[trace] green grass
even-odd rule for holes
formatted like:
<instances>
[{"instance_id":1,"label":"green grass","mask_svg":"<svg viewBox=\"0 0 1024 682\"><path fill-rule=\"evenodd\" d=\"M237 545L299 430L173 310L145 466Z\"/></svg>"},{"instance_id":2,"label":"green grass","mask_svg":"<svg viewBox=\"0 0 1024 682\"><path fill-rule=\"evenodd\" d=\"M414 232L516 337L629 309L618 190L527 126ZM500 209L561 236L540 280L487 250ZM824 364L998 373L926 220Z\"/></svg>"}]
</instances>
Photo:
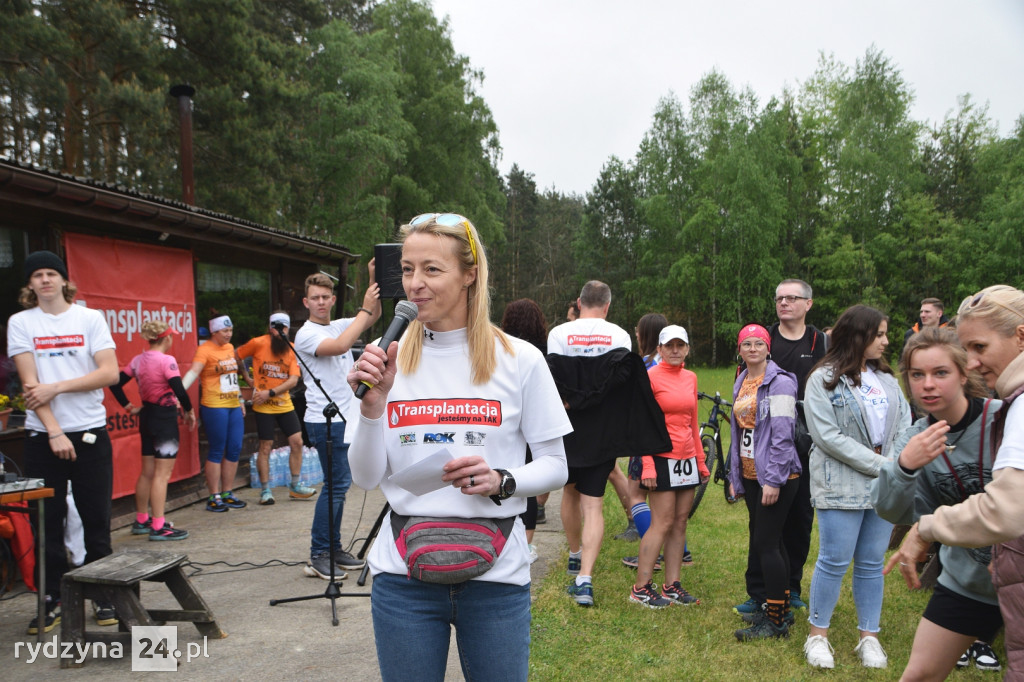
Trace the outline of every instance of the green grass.
<instances>
[{"instance_id":1,"label":"green grass","mask_svg":"<svg viewBox=\"0 0 1024 682\"><path fill-rule=\"evenodd\" d=\"M870 680L898 679L907 662L916 627L931 592L910 592L896 574L887 577L880 639L890 658L888 671L862 669L853 649L857 642L856 617L848 575L831 625L830 640L836 650L836 667L832 672L808 668L801 649L808 632L806 614L800 614L788 640L738 644L732 633L743 624L730 608L746 599L744 581L747 547L747 514L744 504L727 505L719 485L710 490L688 527L688 543L696 564L683 570L683 586L702 600L693 607L674 606L660 611L647 610L627 599L635 574L620 563L621 556L636 554L638 545L612 539L624 526L623 512L612 489L605 495L605 539L595 572L595 607L579 608L564 591L571 578L564 573L566 553L541 585L533 609L530 679L539 680L619 679L652 680L678 679L733 680L740 678ZM731 396L733 369L698 370L700 391ZM803 594L807 598L817 550L817 527L804 573ZM999 679L971 669L954 673L956 680ZM1001 636L995 647L1002 656Z\"/></svg>"}]
</instances>

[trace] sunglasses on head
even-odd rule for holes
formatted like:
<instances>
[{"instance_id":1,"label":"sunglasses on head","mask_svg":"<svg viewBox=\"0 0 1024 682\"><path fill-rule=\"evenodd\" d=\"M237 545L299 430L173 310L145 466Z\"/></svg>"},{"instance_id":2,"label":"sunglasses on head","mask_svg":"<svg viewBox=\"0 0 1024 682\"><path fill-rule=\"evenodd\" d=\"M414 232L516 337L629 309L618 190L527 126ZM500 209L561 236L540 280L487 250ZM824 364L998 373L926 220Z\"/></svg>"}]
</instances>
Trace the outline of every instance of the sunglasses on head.
<instances>
[{"instance_id":1,"label":"sunglasses on head","mask_svg":"<svg viewBox=\"0 0 1024 682\"><path fill-rule=\"evenodd\" d=\"M958 310L958 314L963 313L968 310L972 310L981 304L986 298L987 291L983 291L972 297L965 299ZM1006 305L989 296L988 302L1009 311L1018 316L1024 318L1024 314Z\"/></svg>"},{"instance_id":2,"label":"sunglasses on head","mask_svg":"<svg viewBox=\"0 0 1024 682\"><path fill-rule=\"evenodd\" d=\"M463 225L465 229L473 257L474 264L478 261L476 244L472 234L471 224L465 217L458 214L450 213L424 213L413 218L408 224L413 227L431 222L448 227L454 227L459 225Z\"/></svg>"}]
</instances>

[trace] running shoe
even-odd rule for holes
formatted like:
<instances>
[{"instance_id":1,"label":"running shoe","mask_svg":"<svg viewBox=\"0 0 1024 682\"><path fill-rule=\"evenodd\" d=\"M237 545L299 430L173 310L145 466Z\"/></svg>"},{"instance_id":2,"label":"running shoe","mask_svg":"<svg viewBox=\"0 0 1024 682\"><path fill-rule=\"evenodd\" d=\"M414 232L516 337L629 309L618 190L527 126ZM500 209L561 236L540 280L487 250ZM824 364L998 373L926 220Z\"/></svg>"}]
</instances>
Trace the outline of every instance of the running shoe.
<instances>
[{"instance_id":1,"label":"running shoe","mask_svg":"<svg viewBox=\"0 0 1024 682\"><path fill-rule=\"evenodd\" d=\"M811 667L826 668L831 669L835 667L834 654L834 650L826 637L819 635L808 636L803 648L807 662Z\"/></svg>"},{"instance_id":2,"label":"running shoe","mask_svg":"<svg viewBox=\"0 0 1024 682\"><path fill-rule=\"evenodd\" d=\"M93 602L94 616L97 624L101 626L108 626L118 624L118 619L113 604L106 602L94 601Z\"/></svg>"},{"instance_id":3,"label":"running shoe","mask_svg":"<svg viewBox=\"0 0 1024 682\"><path fill-rule=\"evenodd\" d=\"M1001 666L999 660L991 646L985 642L977 641L970 648L970 656L974 661L977 669L987 671L1001 671Z\"/></svg>"},{"instance_id":4,"label":"running shoe","mask_svg":"<svg viewBox=\"0 0 1024 682\"><path fill-rule=\"evenodd\" d=\"M229 511L229 507L223 501L219 496L210 496L207 503L206 508L207 511L220 513Z\"/></svg>"},{"instance_id":5,"label":"running shoe","mask_svg":"<svg viewBox=\"0 0 1024 682\"><path fill-rule=\"evenodd\" d=\"M743 613L740 618L746 623L755 624L761 620L767 620L766 605L762 605L762 610L749 614ZM795 623L795 617L793 611L789 610L785 614L783 619L785 624L792 625Z\"/></svg>"},{"instance_id":6,"label":"running shoe","mask_svg":"<svg viewBox=\"0 0 1024 682\"><path fill-rule=\"evenodd\" d=\"M700 600L692 595L682 587L680 581L676 581L671 584L667 584L663 585L662 592L664 597L678 604L685 606L699 604Z\"/></svg>"},{"instance_id":7,"label":"running shoe","mask_svg":"<svg viewBox=\"0 0 1024 682\"><path fill-rule=\"evenodd\" d=\"M961 656L958 660L956 664L956 668L965 668L969 666L971 661L971 653L973 647L969 647Z\"/></svg>"},{"instance_id":8,"label":"running shoe","mask_svg":"<svg viewBox=\"0 0 1024 682\"><path fill-rule=\"evenodd\" d=\"M365 565L365 561L356 557L350 553L339 548L335 553L335 561L336 565L344 569L353 570L361 569Z\"/></svg>"},{"instance_id":9,"label":"running shoe","mask_svg":"<svg viewBox=\"0 0 1024 682\"><path fill-rule=\"evenodd\" d=\"M309 562L304 568L304 574L310 577L317 577L326 580L331 580L331 567L329 554L325 552L311 556ZM336 568L334 572L334 580L343 580L348 577L346 572Z\"/></svg>"},{"instance_id":10,"label":"running shoe","mask_svg":"<svg viewBox=\"0 0 1024 682\"><path fill-rule=\"evenodd\" d=\"M872 636L867 636L862 638L854 650L860 659L864 667L873 668L887 668L887 656L876 637Z\"/></svg>"},{"instance_id":11,"label":"running shoe","mask_svg":"<svg viewBox=\"0 0 1024 682\"><path fill-rule=\"evenodd\" d=\"M541 525L546 523L546 516L545 505L538 503L537 512L536 524Z\"/></svg>"},{"instance_id":12,"label":"running shoe","mask_svg":"<svg viewBox=\"0 0 1024 682\"><path fill-rule=\"evenodd\" d=\"M528 559L530 564L533 564L539 557L535 544L528 544Z\"/></svg>"},{"instance_id":13,"label":"running shoe","mask_svg":"<svg viewBox=\"0 0 1024 682\"><path fill-rule=\"evenodd\" d=\"M640 537L638 530L634 522L630 520L625 530L622 532L614 536L614 539L630 542L634 542L639 541Z\"/></svg>"},{"instance_id":14,"label":"running shoe","mask_svg":"<svg viewBox=\"0 0 1024 682\"><path fill-rule=\"evenodd\" d=\"M581 585L577 585L575 581L568 586L567 591L569 595L573 597L577 604L584 607L589 607L594 605L592 582L586 582Z\"/></svg>"},{"instance_id":15,"label":"running shoe","mask_svg":"<svg viewBox=\"0 0 1024 682\"><path fill-rule=\"evenodd\" d=\"M581 568L581 557L573 557L571 554L568 559L567 570L567 574L572 575L579 575Z\"/></svg>"},{"instance_id":16,"label":"running shoe","mask_svg":"<svg viewBox=\"0 0 1024 682\"><path fill-rule=\"evenodd\" d=\"M239 509L246 507L247 503L236 497L232 491L225 492L227 493L222 493L221 498L224 504L230 508Z\"/></svg>"},{"instance_id":17,"label":"running shoe","mask_svg":"<svg viewBox=\"0 0 1024 682\"><path fill-rule=\"evenodd\" d=\"M623 557L622 562L626 567L634 569L634 570L638 568L638 556L629 556ZM662 570L662 562L665 556L660 553L652 570L656 572Z\"/></svg>"},{"instance_id":18,"label":"running shoe","mask_svg":"<svg viewBox=\"0 0 1024 682\"><path fill-rule=\"evenodd\" d=\"M136 535L144 535L149 534L152 526L152 518L150 517L143 523L139 523L137 520L132 522L131 530L131 534Z\"/></svg>"},{"instance_id":19,"label":"running shoe","mask_svg":"<svg viewBox=\"0 0 1024 682\"><path fill-rule=\"evenodd\" d=\"M682 566L689 567L693 565L694 561L692 553L688 550L684 550L682 558Z\"/></svg>"},{"instance_id":20,"label":"running shoe","mask_svg":"<svg viewBox=\"0 0 1024 682\"><path fill-rule=\"evenodd\" d=\"M673 600L661 595L652 581L648 581L646 584L640 587L632 586L629 600L651 609L662 609L672 604Z\"/></svg>"},{"instance_id":21,"label":"running shoe","mask_svg":"<svg viewBox=\"0 0 1024 682\"><path fill-rule=\"evenodd\" d=\"M267 506L275 504L275 499L272 492L270 488L262 489L259 503L260 505Z\"/></svg>"},{"instance_id":22,"label":"running shoe","mask_svg":"<svg viewBox=\"0 0 1024 682\"><path fill-rule=\"evenodd\" d=\"M741 642L765 639L787 638L789 635L789 625L785 623L781 625L777 625L766 617L759 620L748 628L736 630L733 635Z\"/></svg>"},{"instance_id":23,"label":"running shoe","mask_svg":"<svg viewBox=\"0 0 1024 682\"><path fill-rule=\"evenodd\" d=\"M763 609L763 603L757 600L750 598L744 602L733 607L733 612L738 615L742 616L745 614L753 614L759 612Z\"/></svg>"},{"instance_id":24,"label":"running shoe","mask_svg":"<svg viewBox=\"0 0 1024 682\"><path fill-rule=\"evenodd\" d=\"M170 523L165 523L163 527L159 530L150 530L149 537L149 541L172 541L183 540L189 537L189 532L181 529L175 529Z\"/></svg>"},{"instance_id":25,"label":"running shoe","mask_svg":"<svg viewBox=\"0 0 1024 682\"><path fill-rule=\"evenodd\" d=\"M790 607L792 610L807 611L807 603L803 601L799 593L792 593L790 597Z\"/></svg>"},{"instance_id":26,"label":"running shoe","mask_svg":"<svg viewBox=\"0 0 1024 682\"><path fill-rule=\"evenodd\" d=\"M61 606L59 601L54 603L47 599L43 632L48 633L61 623ZM31 620L26 633L32 635L38 634L39 629L38 620L38 615Z\"/></svg>"},{"instance_id":27,"label":"running shoe","mask_svg":"<svg viewBox=\"0 0 1024 682\"><path fill-rule=\"evenodd\" d=\"M299 483L289 485L289 497L292 499L298 499L303 500L312 498L317 492L314 488L303 485Z\"/></svg>"}]
</instances>

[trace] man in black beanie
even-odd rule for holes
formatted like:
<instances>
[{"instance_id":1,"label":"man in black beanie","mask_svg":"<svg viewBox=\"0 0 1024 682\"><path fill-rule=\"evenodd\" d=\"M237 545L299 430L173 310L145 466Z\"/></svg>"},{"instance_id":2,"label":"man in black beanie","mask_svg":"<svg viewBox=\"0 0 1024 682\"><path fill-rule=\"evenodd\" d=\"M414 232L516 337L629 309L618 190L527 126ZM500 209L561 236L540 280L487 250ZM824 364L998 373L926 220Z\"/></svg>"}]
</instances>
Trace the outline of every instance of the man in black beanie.
<instances>
[{"instance_id":1,"label":"man in black beanie","mask_svg":"<svg viewBox=\"0 0 1024 682\"><path fill-rule=\"evenodd\" d=\"M37 250L25 258L26 284L18 301L27 309L10 317L8 325L8 350L22 381L27 408L25 453L26 475L44 479L46 486L55 489L55 496L45 507L46 546L45 550L46 584L38 587L45 591L48 605L44 624L33 618L27 632L35 635L40 627L47 633L60 622L60 583L68 567L63 543L67 488L70 481L76 506L82 519L87 563L111 554L110 525L112 485L112 448L106 428L103 387L117 383L119 375L114 342L102 313L72 303L77 289L68 281L66 265L55 253ZM118 622L111 604L94 603L98 623L108 625Z\"/></svg>"}]
</instances>

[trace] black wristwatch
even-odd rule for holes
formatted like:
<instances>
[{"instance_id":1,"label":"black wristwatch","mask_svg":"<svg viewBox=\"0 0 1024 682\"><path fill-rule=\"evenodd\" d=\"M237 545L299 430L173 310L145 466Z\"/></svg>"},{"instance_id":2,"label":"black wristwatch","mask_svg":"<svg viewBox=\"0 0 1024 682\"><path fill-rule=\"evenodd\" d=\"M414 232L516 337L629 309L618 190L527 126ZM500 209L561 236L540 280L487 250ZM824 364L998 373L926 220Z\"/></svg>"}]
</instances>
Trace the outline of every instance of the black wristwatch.
<instances>
[{"instance_id":1,"label":"black wristwatch","mask_svg":"<svg viewBox=\"0 0 1024 682\"><path fill-rule=\"evenodd\" d=\"M495 495L491 495L490 499L499 505L501 500L507 499L514 495L517 487L515 479L511 473L503 469L494 469L500 474L499 493Z\"/></svg>"},{"instance_id":2,"label":"black wristwatch","mask_svg":"<svg viewBox=\"0 0 1024 682\"><path fill-rule=\"evenodd\" d=\"M274 389L269 389L268 393L271 398L276 397L276 393L275 393Z\"/></svg>"}]
</instances>

